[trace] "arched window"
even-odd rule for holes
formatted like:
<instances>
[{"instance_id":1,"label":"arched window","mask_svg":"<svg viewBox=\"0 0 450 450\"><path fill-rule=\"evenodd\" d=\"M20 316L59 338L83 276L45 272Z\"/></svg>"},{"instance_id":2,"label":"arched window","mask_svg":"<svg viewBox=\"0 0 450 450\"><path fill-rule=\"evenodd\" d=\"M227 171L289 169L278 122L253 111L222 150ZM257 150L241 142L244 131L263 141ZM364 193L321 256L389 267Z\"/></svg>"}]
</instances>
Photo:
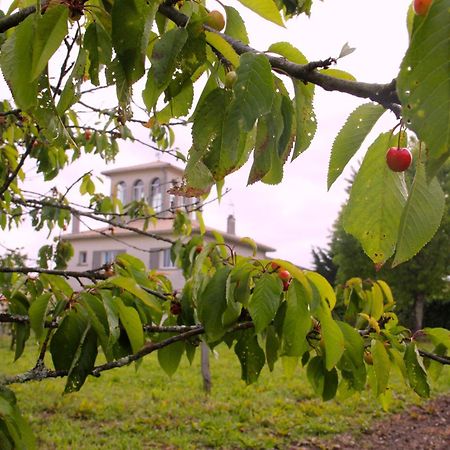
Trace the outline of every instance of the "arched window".
<instances>
[{"instance_id":1,"label":"arched window","mask_svg":"<svg viewBox=\"0 0 450 450\"><path fill-rule=\"evenodd\" d=\"M156 213L160 212L162 209L162 198L161 183L159 178L154 178L151 183L150 195L152 208L154 209Z\"/></svg>"},{"instance_id":2,"label":"arched window","mask_svg":"<svg viewBox=\"0 0 450 450\"><path fill-rule=\"evenodd\" d=\"M133 186L133 200L138 201L143 199L144 197L144 185L143 181L139 179L139 180L136 181Z\"/></svg>"},{"instance_id":3,"label":"arched window","mask_svg":"<svg viewBox=\"0 0 450 450\"><path fill-rule=\"evenodd\" d=\"M116 188L116 198L122 202L123 206L126 202L126 186L125 182L121 181L122 182L117 183Z\"/></svg>"}]
</instances>

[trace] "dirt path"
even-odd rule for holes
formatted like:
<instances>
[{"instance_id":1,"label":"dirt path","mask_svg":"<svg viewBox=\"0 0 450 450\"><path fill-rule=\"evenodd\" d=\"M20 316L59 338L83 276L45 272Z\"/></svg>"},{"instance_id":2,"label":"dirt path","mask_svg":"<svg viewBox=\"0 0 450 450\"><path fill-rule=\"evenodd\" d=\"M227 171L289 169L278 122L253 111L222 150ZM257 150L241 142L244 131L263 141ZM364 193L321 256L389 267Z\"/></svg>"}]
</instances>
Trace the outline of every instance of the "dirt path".
<instances>
[{"instance_id":1,"label":"dirt path","mask_svg":"<svg viewBox=\"0 0 450 450\"><path fill-rule=\"evenodd\" d=\"M391 415L386 419L375 421L371 429L358 434L345 433L336 436L329 440L315 438L297 444L291 447L291 450L317 450L378 449L382 448L400 450L450 450L450 395L439 397L420 406L413 406L404 412Z\"/></svg>"}]
</instances>

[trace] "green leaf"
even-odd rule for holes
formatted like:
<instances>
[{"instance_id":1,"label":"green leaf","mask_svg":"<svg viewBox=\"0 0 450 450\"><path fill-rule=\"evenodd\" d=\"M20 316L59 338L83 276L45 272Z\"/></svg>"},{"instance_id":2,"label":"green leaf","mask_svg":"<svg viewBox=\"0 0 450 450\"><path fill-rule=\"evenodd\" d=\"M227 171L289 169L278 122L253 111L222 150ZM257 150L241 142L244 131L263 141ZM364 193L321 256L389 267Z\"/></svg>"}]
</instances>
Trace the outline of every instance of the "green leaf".
<instances>
[{"instance_id":1,"label":"green leaf","mask_svg":"<svg viewBox=\"0 0 450 450\"><path fill-rule=\"evenodd\" d=\"M397 146L397 138L386 133L379 136L369 149L355 178L350 195L350 199L344 212L343 223L345 231L351 234L358 239L364 250L374 263L380 266L394 253L402 211L406 202L406 188L404 180L404 174L391 171L388 167L385 160L385 153L390 146Z\"/></svg>"},{"instance_id":2,"label":"green leaf","mask_svg":"<svg viewBox=\"0 0 450 450\"><path fill-rule=\"evenodd\" d=\"M351 74L345 71L338 69L321 69L323 70L319 70L319 72L325 75L327 75L335 78L348 80L353 81L357 81L355 77Z\"/></svg>"},{"instance_id":3,"label":"green leaf","mask_svg":"<svg viewBox=\"0 0 450 450\"><path fill-rule=\"evenodd\" d=\"M109 326L107 314L103 302L97 297L87 292L82 292L80 295L80 301L88 315L91 325L95 331L108 361L113 360L112 348L110 344Z\"/></svg>"},{"instance_id":4,"label":"green leaf","mask_svg":"<svg viewBox=\"0 0 450 450\"><path fill-rule=\"evenodd\" d=\"M70 369L65 388L65 393L75 392L79 390L94 367L97 354L97 338L93 328L88 327L83 335L76 353L75 358Z\"/></svg>"},{"instance_id":5,"label":"green leaf","mask_svg":"<svg viewBox=\"0 0 450 450\"><path fill-rule=\"evenodd\" d=\"M409 47L402 62L397 80L397 92L402 104L403 119L416 134L420 140L425 142L429 153L429 175L434 175L441 165L450 155L449 145L450 129L450 86L448 44L448 37L450 33L450 23L448 15L448 2L444 0L434 0L428 13L414 30Z\"/></svg>"},{"instance_id":6,"label":"green leaf","mask_svg":"<svg viewBox=\"0 0 450 450\"><path fill-rule=\"evenodd\" d=\"M424 163L419 162L416 168L416 172L410 193L402 215L398 237L397 247L393 263L393 267L415 256L422 247L431 240L438 229L445 209L445 195L438 181L435 177L427 182Z\"/></svg>"},{"instance_id":7,"label":"green leaf","mask_svg":"<svg viewBox=\"0 0 450 450\"><path fill-rule=\"evenodd\" d=\"M226 330L222 323L222 316L226 308L226 282L231 269L228 267L221 267L216 272L198 298L198 307L197 311L199 320L205 328L205 334L208 342L216 341L224 335Z\"/></svg>"},{"instance_id":8,"label":"green leaf","mask_svg":"<svg viewBox=\"0 0 450 450\"><path fill-rule=\"evenodd\" d=\"M266 358L269 369L272 372L274 368L274 365L278 358L278 354L280 347L280 341L276 333L274 326L269 326L267 329L265 347Z\"/></svg>"},{"instance_id":9,"label":"green leaf","mask_svg":"<svg viewBox=\"0 0 450 450\"><path fill-rule=\"evenodd\" d=\"M284 24L282 18L274 1L275 0L239 0L239 2L248 8L265 19L270 21L276 24L284 27Z\"/></svg>"},{"instance_id":10,"label":"green leaf","mask_svg":"<svg viewBox=\"0 0 450 450\"><path fill-rule=\"evenodd\" d=\"M44 329L46 314L48 303L53 294L49 293L44 293L33 301L30 307L28 312L30 320L30 325L35 334L37 339L41 340Z\"/></svg>"},{"instance_id":11,"label":"green leaf","mask_svg":"<svg viewBox=\"0 0 450 450\"><path fill-rule=\"evenodd\" d=\"M249 41L244 21L240 15L238 10L230 6L223 6L226 13L226 27L224 31L224 35L225 34L244 43L248 45Z\"/></svg>"},{"instance_id":12,"label":"green leaf","mask_svg":"<svg viewBox=\"0 0 450 450\"><path fill-rule=\"evenodd\" d=\"M159 40L154 44L152 55L150 59L152 64L153 74L157 87L161 88L167 85L172 77L173 72L176 66L177 57L188 39L188 31L183 28L175 28L163 34Z\"/></svg>"},{"instance_id":13,"label":"green leaf","mask_svg":"<svg viewBox=\"0 0 450 450\"><path fill-rule=\"evenodd\" d=\"M316 312L320 321L325 357L325 368L329 371L337 364L345 350L345 345L343 333L335 320L331 317L331 313L325 309L324 305L322 305L320 311Z\"/></svg>"},{"instance_id":14,"label":"green leaf","mask_svg":"<svg viewBox=\"0 0 450 450\"><path fill-rule=\"evenodd\" d=\"M360 147L366 137L385 110L380 104L368 103L360 106L351 113L346 122L336 137L334 142L332 148L328 172L328 177L327 184L329 189L337 178L341 175L347 164Z\"/></svg>"},{"instance_id":15,"label":"green leaf","mask_svg":"<svg viewBox=\"0 0 450 450\"><path fill-rule=\"evenodd\" d=\"M234 348L236 354L241 364L241 376L242 380L249 384L256 382L265 363L265 357L263 349L259 346L257 337L252 329L243 331Z\"/></svg>"},{"instance_id":16,"label":"green leaf","mask_svg":"<svg viewBox=\"0 0 450 450\"><path fill-rule=\"evenodd\" d=\"M287 292L287 305L286 314L283 322L282 335L283 354L290 356L302 356L309 348L306 337L311 328L312 323L308 305L308 294L302 284L294 279L291 283Z\"/></svg>"},{"instance_id":17,"label":"green leaf","mask_svg":"<svg viewBox=\"0 0 450 450\"><path fill-rule=\"evenodd\" d=\"M157 313L161 313L161 309L160 305L153 296L149 294L136 283L133 279L122 276L116 276L108 279L107 282L113 284L122 288L134 295L145 303L149 307Z\"/></svg>"},{"instance_id":18,"label":"green leaf","mask_svg":"<svg viewBox=\"0 0 450 450\"><path fill-rule=\"evenodd\" d=\"M435 327L437 328L428 328L428 327L423 329L423 331L431 340L436 346L440 344L442 344L448 349L450 349L450 332L448 329Z\"/></svg>"},{"instance_id":19,"label":"green leaf","mask_svg":"<svg viewBox=\"0 0 450 450\"><path fill-rule=\"evenodd\" d=\"M229 91L217 88L208 93L199 103L196 111L192 128L192 137L194 146L202 153L205 151L217 135L220 134L222 124L226 110L231 101L231 95Z\"/></svg>"},{"instance_id":20,"label":"green leaf","mask_svg":"<svg viewBox=\"0 0 450 450\"><path fill-rule=\"evenodd\" d=\"M72 310L62 321L53 336L50 343L50 351L53 363L56 370L64 370L69 371L75 359L79 346L88 327L87 321L79 314Z\"/></svg>"},{"instance_id":21,"label":"green leaf","mask_svg":"<svg viewBox=\"0 0 450 450\"><path fill-rule=\"evenodd\" d=\"M282 168L278 151L277 144L282 132L282 117L280 113L281 100L281 96L277 94L273 103L272 112L262 117L258 120L254 154L254 160L249 175L248 184L252 184L266 177L273 168L273 165L279 166L282 178Z\"/></svg>"},{"instance_id":22,"label":"green leaf","mask_svg":"<svg viewBox=\"0 0 450 450\"><path fill-rule=\"evenodd\" d=\"M350 388L357 391L365 390L367 373L363 358L364 350L364 341L358 332L358 331L347 323L340 321L336 321L343 334L344 340L345 350L338 365L343 377L347 382Z\"/></svg>"},{"instance_id":23,"label":"green leaf","mask_svg":"<svg viewBox=\"0 0 450 450\"><path fill-rule=\"evenodd\" d=\"M320 395L324 401L330 400L335 397L338 384L338 377L336 369L334 367L330 372L325 368L323 358L316 356L308 363L307 370L307 377L317 395Z\"/></svg>"},{"instance_id":24,"label":"green leaf","mask_svg":"<svg viewBox=\"0 0 450 450\"><path fill-rule=\"evenodd\" d=\"M160 111L156 115L158 122L162 124L167 123L173 118L176 118L187 115L192 105L194 93L192 83L189 79L184 85L180 92L176 96L171 98L168 104Z\"/></svg>"},{"instance_id":25,"label":"green leaf","mask_svg":"<svg viewBox=\"0 0 450 450\"><path fill-rule=\"evenodd\" d=\"M8 83L11 89L17 107L24 110L28 110L36 105L38 100L38 79L30 81L30 75L32 71L32 56L33 48L32 44L35 30L34 27L35 20L34 15L30 15L15 28L15 33L11 35L1 48L0 59L0 65L5 79Z\"/></svg>"},{"instance_id":26,"label":"green leaf","mask_svg":"<svg viewBox=\"0 0 450 450\"><path fill-rule=\"evenodd\" d=\"M59 99L56 110L61 117L71 106L77 102L81 95L79 89L78 89L82 82L86 64L87 54L84 48L80 47L78 56L71 73L64 87ZM92 61L90 66L92 68Z\"/></svg>"},{"instance_id":27,"label":"green leaf","mask_svg":"<svg viewBox=\"0 0 450 450\"><path fill-rule=\"evenodd\" d=\"M137 310L130 306L125 306L121 300L117 298L117 303L119 314L120 321L124 327L131 345L133 353L135 353L143 347L144 343L144 338L143 325L138 314Z\"/></svg>"},{"instance_id":28,"label":"green leaf","mask_svg":"<svg viewBox=\"0 0 450 450\"><path fill-rule=\"evenodd\" d=\"M307 271L305 274L307 279L314 285L320 294L321 297L328 305L331 311L334 309L336 302L336 295L333 288L325 278L317 272Z\"/></svg>"},{"instance_id":29,"label":"green leaf","mask_svg":"<svg viewBox=\"0 0 450 450\"><path fill-rule=\"evenodd\" d=\"M145 67L144 63L146 51L153 21L158 6L158 2L148 2L145 0L115 0L111 11L112 23L112 42L119 62L121 66L126 80L129 86L143 76Z\"/></svg>"},{"instance_id":30,"label":"green leaf","mask_svg":"<svg viewBox=\"0 0 450 450\"><path fill-rule=\"evenodd\" d=\"M178 367L184 352L185 346L184 342L179 341L172 344L162 348L158 350L158 361L161 367L167 374L170 377L175 373Z\"/></svg>"},{"instance_id":31,"label":"green leaf","mask_svg":"<svg viewBox=\"0 0 450 450\"><path fill-rule=\"evenodd\" d=\"M292 158L293 160L309 147L316 132L317 127L317 123L313 107L314 89L314 85L310 83L305 85L302 81L297 80L293 80L295 96L296 124L296 134L295 145Z\"/></svg>"},{"instance_id":32,"label":"green leaf","mask_svg":"<svg viewBox=\"0 0 450 450\"><path fill-rule=\"evenodd\" d=\"M306 84L298 80L292 79L294 87L295 99L294 103L295 111L295 144L292 159L296 158L309 147L317 129L317 123L313 108L314 86L311 82ZM307 64L307 59L300 51L287 42L278 42L270 46L268 52L276 53L297 64Z\"/></svg>"},{"instance_id":33,"label":"green leaf","mask_svg":"<svg viewBox=\"0 0 450 450\"><path fill-rule=\"evenodd\" d=\"M391 363L386 349L383 343L375 339L371 343L371 351L373 359L373 366L375 371L376 379L376 393L377 397L381 394L385 392L388 385L390 373Z\"/></svg>"},{"instance_id":34,"label":"green leaf","mask_svg":"<svg viewBox=\"0 0 450 450\"><path fill-rule=\"evenodd\" d=\"M250 131L253 127L256 120L271 111L274 95L274 82L269 61L265 55L248 52L241 55L240 60L240 64L236 71L237 75L237 80L233 87L235 98L230 106L229 114L233 117L237 117L244 131Z\"/></svg>"},{"instance_id":35,"label":"green leaf","mask_svg":"<svg viewBox=\"0 0 450 450\"><path fill-rule=\"evenodd\" d=\"M44 14L36 14L35 30L32 42L33 50L32 63L31 68L30 81L35 80L45 68L50 58L60 46L68 31L67 24L69 9L64 5L56 5L48 8Z\"/></svg>"},{"instance_id":36,"label":"green leaf","mask_svg":"<svg viewBox=\"0 0 450 450\"><path fill-rule=\"evenodd\" d=\"M26 450L36 450L36 442L31 428L22 416L18 407L16 397L12 391L2 386L0 389L0 448L7 450L11 449ZM2 430L2 426L3 424L7 425ZM7 438L9 442L5 442Z\"/></svg>"},{"instance_id":37,"label":"green leaf","mask_svg":"<svg viewBox=\"0 0 450 450\"><path fill-rule=\"evenodd\" d=\"M90 62L89 69L89 73L91 81L95 86L99 86L99 74L100 66L110 63L112 56L112 45L111 38L102 26L97 22L92 22L87 28L84 37L84 46L89 53L89 58Z\"/></svg>"},{"instance_id":38,"label":"green leaf","mask_svg":"<svg viewBox=\"0 0 450 450\"><path fill-rule=\"evenodd\" d=\"M427 378L427 375L420 356L416 347L415 343L411 342L406 345L404 357L406 368L407 375L409 383L412 388L419 396L424 397L430 397L430 389Z\"/></svg>"},{"instance_id":39,"label":"green leaf","mask_svg":"<svg viewBox=\"0 0 450 450\"><path fill-rule=\"evenodd\" d=\"M234 49L223 37L218 34L213 32L205 31L206 41L230 62L235 68L239 66L240 63L239 56Z\"/></svg>"},{"instance_id":40,"label":"green leaf","mask_svg":"<svg viewBox=\"0 0 450 450\"><path fill-rule=\"evenodd\" d=\"M291 43L287 42L276 42L278 43L271 44L269 48L268 47L268 52L272 53L276 53L284 57L290 61L299 64L303 65L308 63L308 61L301 51L294 47Z\"/></svg>"},{"instance_id":41,"label":"green leaf","mask_svg":"<svg viewBox=\"0 0 450 450\"><path fill-rule=\"evenodd\" d=\"M256 333L259 333L267 327L274 318L279 305L282 288L281 284L277 276L273 274L263 273L260 279L256 281L253 293L250 299L248 308L255 326Z\"/></svg>"}]
</instances>

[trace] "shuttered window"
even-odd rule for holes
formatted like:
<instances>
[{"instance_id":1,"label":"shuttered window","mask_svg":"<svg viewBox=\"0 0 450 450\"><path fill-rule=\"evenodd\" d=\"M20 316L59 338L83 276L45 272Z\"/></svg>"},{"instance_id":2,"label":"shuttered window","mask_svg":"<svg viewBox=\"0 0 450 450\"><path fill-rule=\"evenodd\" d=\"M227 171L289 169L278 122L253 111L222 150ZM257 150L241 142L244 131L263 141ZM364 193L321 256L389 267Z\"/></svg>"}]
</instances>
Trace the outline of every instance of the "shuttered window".
<instances>
[{"instance_id":1,"label":"shuttered window","mask_svg":"<svg viewBox=\"0 0 450 450\"><path fill-rule=\"evenodd\" d=\"M93 263L92 267L93 269L97 269L101 267L106 264L112 263L118 254L125 253L126 253L126 249L121 249L119 250L110 250L94 251L93 254Z\"/></svg>"}]
</instances>

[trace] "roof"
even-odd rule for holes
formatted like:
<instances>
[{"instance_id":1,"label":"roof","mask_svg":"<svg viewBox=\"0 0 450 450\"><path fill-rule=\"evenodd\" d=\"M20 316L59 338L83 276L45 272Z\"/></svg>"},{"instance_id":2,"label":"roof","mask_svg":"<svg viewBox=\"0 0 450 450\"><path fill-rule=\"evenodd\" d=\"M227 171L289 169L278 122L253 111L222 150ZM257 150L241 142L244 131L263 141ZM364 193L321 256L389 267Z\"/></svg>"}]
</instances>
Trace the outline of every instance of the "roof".
<instances>
[{"instance_id":1,"label":"roof","mask_svg":"<svg viewBox=\"0 0 450 450\"><path fill-rule=\"evenodd\" d=\"M154 169L169 168L175 171L180 173L180 176L185 171L181 168L167 162L159 161L153 161L153 162L137 165L118 168L102 171L101 174L107 176L119 174L123 173L134 172L145 170Z\"/></svg>"},{"instance_id":2,"label":"roof","mask_svg":"<svg viewBox=\"0 0 450 450\"><path fill-rule=\"evenodd\" d=\"M64 240L74 241L82 239L97 239L102 235L106 236L110 235L118 237L126 237L132 235L136 235L133 230L110 226L101 228L83 231L76 233L70 233L62 235ZM172 227L173 221L172 219L161 219L154 224L150 223L148 227L145 231L150 234L165 235L172 235L173 233ZM206 236L213 236L215 232L223 236L226 241L236 243L242 243L241 240L243 237L232 234L206 226ZM258 242L256 242L257 248L264 252L272 252L277 250L269 246ZM197 221L192 221L192 230L193 234L200 234L200 225ZM129 224L128 226L142 230L144 221L140 220Z\"/></svg>"}]
</instances>

